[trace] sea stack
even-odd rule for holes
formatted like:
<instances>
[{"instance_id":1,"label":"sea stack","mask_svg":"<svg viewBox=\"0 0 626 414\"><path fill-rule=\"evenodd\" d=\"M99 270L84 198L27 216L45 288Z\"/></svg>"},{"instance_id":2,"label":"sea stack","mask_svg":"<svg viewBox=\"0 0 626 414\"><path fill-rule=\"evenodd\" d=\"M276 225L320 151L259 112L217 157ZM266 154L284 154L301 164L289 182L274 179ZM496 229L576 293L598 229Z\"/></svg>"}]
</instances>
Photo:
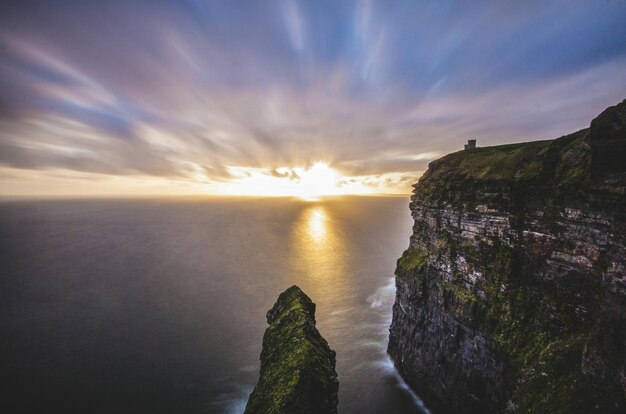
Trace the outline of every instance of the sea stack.
<instances>
[{"instance_id":1,"label":"sea stack","mask_svg":"<svg viewBox=\"0 0 626 414\"><path fill-rule=\"evenodd\" d=\"M299 287L294 285L282 293L273 307L267 313L267 321L269 325L264 335L261 355L260 359L261 363L259 380L251 394L244 414L336 414L338 401L338 382L335 367L335 353L316 329L315 312L315 304Z\"/></svg>"},{"instance_id":2,"label":"sea stack","mask_svg":"<svg viewBox=\"0 0 626 414\"><path fill-rule=\"evenodd\" d=\"M396 264L396 293L388 351L401 375L436 413L626 413L626 198L626 101L605 110L588 128L554 140L479 148L453 153L433 162L415 187L410 206L414 223L410 246Z\"/></svg>"}]
</instances>

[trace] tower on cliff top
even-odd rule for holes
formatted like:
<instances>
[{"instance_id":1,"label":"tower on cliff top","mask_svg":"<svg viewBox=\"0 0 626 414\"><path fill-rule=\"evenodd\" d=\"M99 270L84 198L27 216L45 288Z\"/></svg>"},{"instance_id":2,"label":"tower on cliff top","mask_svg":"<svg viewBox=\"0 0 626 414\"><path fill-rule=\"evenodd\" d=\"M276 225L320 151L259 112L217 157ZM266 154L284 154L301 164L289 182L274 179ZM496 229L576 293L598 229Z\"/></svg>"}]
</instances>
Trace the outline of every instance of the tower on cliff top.
<instances>
[{"instance_id":1,"label":"tower on cliff top","mask_svg":"<svg viewBox=\"0 0 626 414\"><path fill-rule=\"evenodd\" d=\"M466 145L465 143L464 150L476 149L476 139L470 139Z\"/></svg>"}]
</instances>

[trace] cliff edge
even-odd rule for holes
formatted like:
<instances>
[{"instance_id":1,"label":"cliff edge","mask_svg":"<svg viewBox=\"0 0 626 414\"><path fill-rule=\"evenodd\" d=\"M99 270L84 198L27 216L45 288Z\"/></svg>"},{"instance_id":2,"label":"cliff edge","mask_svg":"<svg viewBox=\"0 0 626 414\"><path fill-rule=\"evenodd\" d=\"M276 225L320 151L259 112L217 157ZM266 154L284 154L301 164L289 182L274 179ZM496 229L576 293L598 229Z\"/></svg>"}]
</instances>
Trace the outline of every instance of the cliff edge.
<instances>
[{"instance_id":1,"label":"cliff edge","mask_svg":"<svg viewBox=\"0 0 626 414\"><path fill-rule=\"evenodd\" d=\"M480 148L455 152L433 162L415 187L410 206L414 224L410 245L396 265L396 293L388 351L400 373L436 412L473 413L611 413L626 412L626 100L597 116L588 128L554 140Z\"/></svg>"},{"instance_id":2,"label":"cliff edge","mask_svg":"<svg viewBox=\"0 0 626 414\"><path fill-rule=\"evenodd\" d=\"M260 378L251 394L245 410L245 414L271 414L275 413L288 414L300 413L305 414L336 414L338 401L338 383L335 368L335 352L329 348L328 344L315 327L315 305L307 295L297 286L292 286L281 294L272 309L267 312L267 321L269 325L264 335L261 356Z\"/></svg>"}]
</instances>

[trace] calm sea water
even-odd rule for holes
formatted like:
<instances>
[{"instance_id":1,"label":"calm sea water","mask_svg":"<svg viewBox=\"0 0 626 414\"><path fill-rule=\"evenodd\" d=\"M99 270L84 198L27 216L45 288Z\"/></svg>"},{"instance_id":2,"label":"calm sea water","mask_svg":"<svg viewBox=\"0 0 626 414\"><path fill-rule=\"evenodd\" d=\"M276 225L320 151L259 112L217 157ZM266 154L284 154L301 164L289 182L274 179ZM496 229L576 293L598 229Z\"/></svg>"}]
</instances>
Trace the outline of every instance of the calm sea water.
<instances>
[{"instance_id":1,"label":"calm sea water","mask_svg":"<svg viewBox=\"0 0 626 414\"><path fill-rule=\"evenodd\" d=\"M407 245L412 225L407 198L344 197L311 202L288 199L220 199L41 201L0 203L0 315L3 392L1 412L59 412L240 413L257 379L262 338L266 326L265 315L281 291L296 283L317 303L318 329L336 351L340 386L339 413L423 413L419 401L398 378L385 352L394 292L392 276L396 260Z\"/></svg>"}]
</instances>

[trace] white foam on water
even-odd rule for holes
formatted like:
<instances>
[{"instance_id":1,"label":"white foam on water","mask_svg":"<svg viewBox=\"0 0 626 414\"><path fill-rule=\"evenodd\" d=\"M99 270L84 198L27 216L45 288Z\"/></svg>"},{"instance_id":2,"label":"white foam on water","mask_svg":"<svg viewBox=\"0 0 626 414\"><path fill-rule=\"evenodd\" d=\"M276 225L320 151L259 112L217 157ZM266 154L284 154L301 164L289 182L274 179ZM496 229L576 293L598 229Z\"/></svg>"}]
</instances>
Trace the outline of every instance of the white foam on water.
<instances>
[{"instance_id":1,"label":"white foam on water","mask_svg":"<svg viewBox=\"0 0 626 414\"><path fill-rule=\"evenodd\" d=\"M380 341L365 341L358 344L359 349L360 348L373 348L382 351L384 351L384 342Z\"/></svg>"},{"instance_id":2,"label":"white foam on water","mask_svg":"<svg viewBox=\"0 0 626 414\"><path fill-rule=\"evenodd\" d=\"M241 372L254 372L258 370L258 367L254 365L249 365L241 367L238 370Z\"/></svg>"},{"instance_id":3,"label":"white foam on water","mask_svg":"<svg viewBox=\"0 0 626 414\"><path fill-rule=\"evenodd\" d=\"M380 359L372 362L373 365L380 369L383 374L390 375L396 379L398 386L408 394L422 413L430 414L430 412L424 404L420 397L413 391L399 374L386 350L388 343L388 330L392 320L392 315L391 310L395 300L396 289L395 282L395 278L391 276L387 284L377 289L375 293L369 296L368 300L370 307L380 313L382 317L382 321L380 325L380 332L385 334L382 340L378 342L380 351ZM371 346L372 342L366 342L367 346Z\"/></svg>"},{"instance_id":4,"label":"white foam on water","mask_svg":"<svg viewBox=\"0 0 626 414\"><path fill-rule=\"evenodd\" d=\"M347 313L351 311L352 309L349 307L342 307L344 308L336 309L330 312L330 315L333 316L342 315Z\"/></svg>"},{"instance_id":5,"label":"white foam on water","mask_svg":"<svg viewBox=\"0 0 626 414\"><path fill-rule=\"evenodd\" d=\"M235 390L219 395L210 405L210 410L206 412L219 412L227 414L242 414L244 411L253 388L253 387L249 385L243 386L236 386Z\"/></svg>"},{"instance_id":6,"label":"white foam on water","mask_svg":"<svg viewBox=\"0 0 626 414\"><path fill-rule=\"evenodd\" d=\"M368 301L372 309L381 310L386 310L390 309L394 302L395 298L395 280L392 276L386 285L377 289L376 292L368 297Z\"/></svg>"},{"instance_id":7,"label":"white foam on water","mask_svg":"<svg viewBox=\"0 0 626 414\"><path fill-rule=\"evenodd\" d=\"M384 360L381 365L386 371L390 373L395 377L398 382L398 387L400 388L409 394L416 406L420 408L421 412L425 414L429 414L431 413L428 409L424 404L420 397L412 390L400 375L395 368L394 364L389 355L385 352Z\"/></svg>"},{"instance_id":8,"label":"white foam on water","mask_svg":"<svg viewBox=\"0 0 626 414\"><path fill-rule=\"evenodd\" d=\"M248 401L249 395L244 398L239 399L233 402L232 404L229 408L227 412L230 414L243 414L245 410Z\"/></svg>"}]
</instances>

